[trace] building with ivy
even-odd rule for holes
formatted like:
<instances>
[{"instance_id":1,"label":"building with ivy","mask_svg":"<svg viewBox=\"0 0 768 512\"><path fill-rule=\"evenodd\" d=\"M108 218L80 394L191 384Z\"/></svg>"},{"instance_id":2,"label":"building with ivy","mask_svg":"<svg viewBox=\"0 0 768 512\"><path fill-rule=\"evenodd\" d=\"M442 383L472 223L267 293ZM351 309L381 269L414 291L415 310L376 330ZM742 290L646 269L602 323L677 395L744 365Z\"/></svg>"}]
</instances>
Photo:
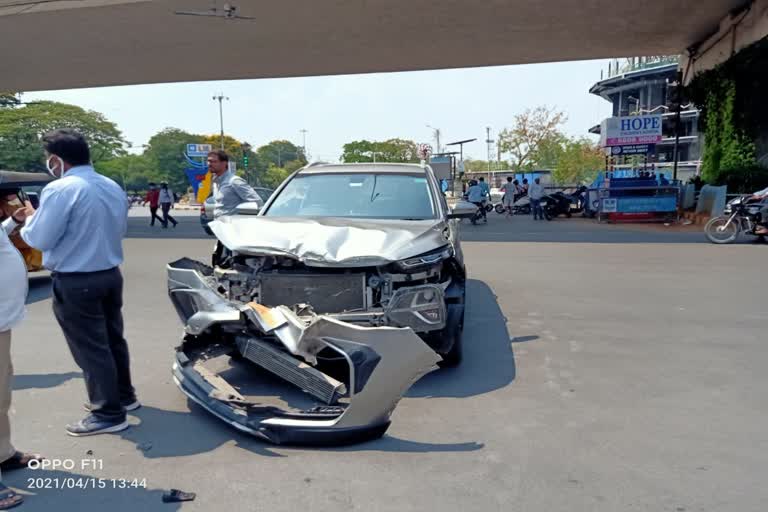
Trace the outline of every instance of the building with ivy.
<instances>
[{"instance_id":1,"label":"building with ivy","mask_svg":"<svg viewBox=\"0 0 768 512\"><path fill-rule=\"evenodd\" d=\"M613 105L612 116L617 117L641 114L657 113L662 115L664 139L656 145L655 154L650 156L647 165L671 177L673 168L675 141L675 119L676 115L673 99L672 85L676 81L678 70L678 57L639 57L628 59L611 61L602 74L601 80L592 86L589 92L601 97ZM678 178L684 180L696 174L700 167L701 157L703 153L704 135L699 126L701 111L692 103L683 103L682 108L680 137L679 141ZM590 128L591 133L600 134L600 125ZM619 162L619 167L630 166L630 162Z\"/></svg>"}]
</instances>

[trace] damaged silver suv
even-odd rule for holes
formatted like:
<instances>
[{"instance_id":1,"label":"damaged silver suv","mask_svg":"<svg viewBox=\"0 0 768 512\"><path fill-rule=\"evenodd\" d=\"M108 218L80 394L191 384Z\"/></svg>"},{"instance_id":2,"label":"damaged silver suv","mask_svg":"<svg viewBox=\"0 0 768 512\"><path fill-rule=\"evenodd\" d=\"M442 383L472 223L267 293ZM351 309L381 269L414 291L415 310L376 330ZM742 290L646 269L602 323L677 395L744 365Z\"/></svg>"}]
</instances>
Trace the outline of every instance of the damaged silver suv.
<instances>
[{"instance_id":1,"label":"damaged silver suv","mask_svg":"<svg viewBox=\"0 0 768 512\"><path fill-rule=\"evenodd\" d=\"M430 167L402 164L310 165L286 179L261 210L255 205L242 205L237 215L214 221L209 226L219 241L210 266L186 258L168 265L170 297L186 328L177 351L173 377L184 392L203 407L238 428L277 443L308 444L343 444L380 436L387 430L393 408L413 382L439 365L457 365L461 359L466 277L458 234L458 219L473 215L475 206L461 201L450 210ZM304 401L276 390L277 378L303 391Z\"/></svg>"}]
</instances>

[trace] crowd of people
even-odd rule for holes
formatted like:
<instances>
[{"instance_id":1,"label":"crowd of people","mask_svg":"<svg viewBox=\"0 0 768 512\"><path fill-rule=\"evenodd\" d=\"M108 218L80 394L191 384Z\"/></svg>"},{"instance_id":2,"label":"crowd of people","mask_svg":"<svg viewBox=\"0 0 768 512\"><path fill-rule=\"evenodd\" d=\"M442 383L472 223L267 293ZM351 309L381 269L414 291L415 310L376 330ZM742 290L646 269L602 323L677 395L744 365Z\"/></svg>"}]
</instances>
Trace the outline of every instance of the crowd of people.
<instances>
[{"instance_id":1,"label":"crowd of people","mask_svg":"<svg viewBox=\"0 0 768 512\"><path fill-rule=\"evenodd\" d=\"M96 172L91 164L90 149L84 137L73 130L63 129L47 134L43 139L47 170L56 179L43 189L37 211L27 202L2 223L0 230L0 342L0 471L9 471L28 467L30 462L44 460L42 455L17 450L12 444L9 416L13 370L10 347L12 331L23 321L28 287L25 261L8 237L18 232L26 244L42 252L44 267L51 271L53 314L61 329L73 359L83 372L88 401L83 405L88 412L84 418L64 427L70 436L87 436L118 432L128 429L127 412L141 407L132 381L129 348L124 336L123 301L123 278L120 268L124 260L122 242L127 230L129 205L124 192L114 181ZM209 171L213 174L214 218L235 213L238 204L245 202L262 202L256 192L243 180L228 170L228 155L221 150L208 154ZM169 222L176 226L176 221L168 213L173 203L173 195L165 182L147 194L153 222L158 219L166 229ZM0 510L18 506L24 498L3 484L0 472ZM163 215L162 219L156 215L159 207Z\"/></svg>"}]
</instances>

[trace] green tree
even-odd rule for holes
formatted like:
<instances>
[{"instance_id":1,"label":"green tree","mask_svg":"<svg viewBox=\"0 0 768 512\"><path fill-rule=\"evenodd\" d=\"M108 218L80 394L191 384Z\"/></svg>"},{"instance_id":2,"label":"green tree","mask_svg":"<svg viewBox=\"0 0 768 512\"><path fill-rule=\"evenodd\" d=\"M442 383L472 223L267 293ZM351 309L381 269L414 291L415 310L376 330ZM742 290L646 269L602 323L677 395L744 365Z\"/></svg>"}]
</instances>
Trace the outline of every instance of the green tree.
<instances>
[{"instance_id":1,"label":"green tree","mask_svg":"<svg viewBox=\"0 0 768 512\"><path fill-rule=\"evenodd\" d=\"M555 169L566 148L569 140L566 136L559 132L554 132L540 142L531 157L531 161L536 168L541 169Z\"/></svg>"},{"instance_id":2,"label":"green tree","mask_svg":"<svg viewBox=\"0 0 768 512\"><path fill-rule=\"evenodd\" d=\"M498 144L501 152L510 154L512 167L517 171L528 171L533 169L536 163L535 158L544 145L556 138L559 132L559 128L567 119L564 113L544 106L540 106L532 110L528 110L515 116L514 125L501 131Z\"/></svg>"},{"instance_id":3,"label":"green tree","mask_svg":"<svg viewBox=\"0 0 768 512\"><path fill-rule=\"evenodd\" d=\"M347 163L378 162L389 162L418 163L417 146L415 142L403 139L395 138L380 142L363 140L350 142L343 146L343 151L342 160Z\"/></svg>"},{"instance_id":4,"label":"green tree","mask_svg":"<svg viewBox=\"0 0 768 512\"><path fill-rule=\"evenodd\" d=\"M553 178L556 183L565 184L582 184L591 183L604 166L605 156L598 145L586 138L568 140L564 143L563 150L553 171Z\"/></svg>"},{"instance_id":5,"label":"green tree","mask_svg":"<svg viewBox=\"0 0 768 512\"><path fill-rule=\"evenodd\" d=\"M286 140L276 140L260 147L256 151L256 157L258 162L257 169L265 171L269 168L269 164L273 164L277 167L282 167L286 166L288 162L296 161L301 162L304 166L306 163L306 159L301 148Z\"/></svg>"},{"instance_id":6,"label":"green tree","mask_svg":"<svg viewBox=\"0 0 768 512\"><path fill-rule=\"evenodd\" d=\"M185 158L186 144L191 143L203 144L206 138L202 135L192 134L176 128L167 128L151 137L143 155L147 160L152 173L162 179L168 181L170 187L177 192L185 191L190 186L185 171L190 165Z\"/></svg>"},{"instance_id":7,"label":"green tree","mask_svg":"<svg viewBox=\"0 0 768 512\"><path fill-rule=\"evenodd\" d=\"M0 108L7 107L17 106L20 102L19 98L16 93L8 92L0 92Z\"/></svg>"},{"instance_id":8,"label":"green tree","mask_svg":"<svg viewBox=\"0 0 768 512\"><path fill-rule=\"evenodd\" d=\"M47 132L61 128L72 128L83 134L90 144L93 163L111 159L125 154L123 147L125 142L116 125L97 112L85 110L77 106L54 102L45 101L13 108L0 108L0 168L23 171L45 171L41 138Z\"/></svg>"},{"instance_id":9,"label":"green tree","mask_svg":"<svg viewBox=\"0 0 768 512\"><path fill-rule=\"evenodd\" d=\"M101 173L111 178L128 191L142 191L146 190L150 182L158 182L166 178L155 167L150 159L144 155L127 155L96 164L96 169ZM183 192L186 188L181 189L173 189L179 192Z\"/></svg>"}]
</instances>

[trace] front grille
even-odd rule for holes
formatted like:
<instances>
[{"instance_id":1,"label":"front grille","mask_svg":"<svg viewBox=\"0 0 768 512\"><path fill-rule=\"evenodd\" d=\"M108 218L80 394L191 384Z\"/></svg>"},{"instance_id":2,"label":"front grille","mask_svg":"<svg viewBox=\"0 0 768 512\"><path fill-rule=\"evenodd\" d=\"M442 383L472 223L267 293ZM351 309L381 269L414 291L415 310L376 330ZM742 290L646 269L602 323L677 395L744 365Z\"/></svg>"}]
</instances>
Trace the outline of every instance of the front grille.
<instances>
[{"instance_id":1,"label":"front grille","mask_svg":"<svg viewBox=\"0 0 768 512\"><path fill-rule=\"evenodd\" d=\"M261 302L265 305L271 307L282 305L291 307L296 304L310 304L316 313L337 313L365 309L365 274L304 274L282 273L263 273L261 277Z\"/></svg>"}]
</instances>

